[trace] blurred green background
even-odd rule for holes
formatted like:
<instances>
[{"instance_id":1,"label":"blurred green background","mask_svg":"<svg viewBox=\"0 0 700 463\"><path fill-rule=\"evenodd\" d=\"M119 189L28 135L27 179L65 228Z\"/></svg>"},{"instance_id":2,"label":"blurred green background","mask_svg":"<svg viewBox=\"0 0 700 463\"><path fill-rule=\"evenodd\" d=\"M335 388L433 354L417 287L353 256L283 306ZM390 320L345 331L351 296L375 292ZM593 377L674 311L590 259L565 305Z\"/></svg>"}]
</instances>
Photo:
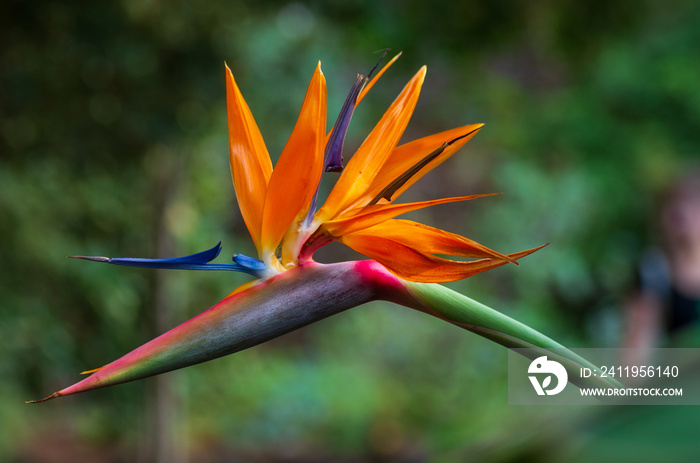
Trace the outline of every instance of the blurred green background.
<instances>
[{"instance_id":1,"label":"blurred green background","mask_svg":"<svg viewBox=\"0 0 700 463\"><path fill-rule=\"evenodd\" d=\"M282 2L124 0L103 2L5 0L0 6L0 293L0 461L21 462L422 461L626 461L657 461L660 454L679 462L696 455L698 417L694 409L525 407L507 406L505 349L438 320L382 302L364 306L236 355L151 379L32 406L22 404L76 382L80 371L101 366L214 304L248 278L232 273L159 271L112 267L65 259L66 255L166 257L195 253L223 241L222 261L233 253L255 254L236 205L228 165L223 61L229 64L275 158L290 133L315 63L320 59L329 84L329 120L333 121L358 72L366 73L384 48L405 52L356 111L346 145L346 159L359 144L406 81L424 63L429 74L405 141L464 124L483 122L488 125L454 158L414 186L408 199L503 191L505 196L438 207L413 215L426 223L469 236L499 251L512 252L552 242L517 267L509 265L450 286L575 347L619 346L624 328L621 313L641 253L657 239L653 225L659 194L699 157L700 95L700 3L695 1L491 2L400 1ZM342 260L348 253L332 245L321 258Z\"/></svg>"}]
</instances>

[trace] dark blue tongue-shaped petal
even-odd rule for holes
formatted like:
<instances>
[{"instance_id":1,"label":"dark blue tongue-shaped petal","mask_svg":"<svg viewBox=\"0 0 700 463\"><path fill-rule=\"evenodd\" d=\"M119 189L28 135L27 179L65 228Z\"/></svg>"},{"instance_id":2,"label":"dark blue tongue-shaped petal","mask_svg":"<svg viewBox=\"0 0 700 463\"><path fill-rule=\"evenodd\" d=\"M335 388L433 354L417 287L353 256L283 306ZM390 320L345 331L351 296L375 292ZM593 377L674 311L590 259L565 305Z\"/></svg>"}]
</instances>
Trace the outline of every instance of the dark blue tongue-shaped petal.
<instances>
[{"instance_id":1,"label":"dark blue tongue-shaped petal","mask_svg":"<svg viewBox=\"0 0 700 463\"><path fill-rule=\"evenodd\" d=\"M132 258L112 258L97 256L68 256L74 258L125 266L148 268L165 269L208 270L215 270L238 271L250 274L257 277L263 276L266 266L262 261L239 254L234 257L234 264L214 263L208 263L217 257L221 251L221 243L219 242L216 246L205 251L183 257L160 259Z\"/></svg>"},{"instance_id":2,"label":"dark blue tongue-shaped petal","mask_svg":"<svg viewBox=\"0 0 700 463\"><path fill-rule=\"evenodd\" d=\"M357 98L375 70L389 51L387 48L383 53L379 60L370 71L367 76L357 75L357 79L345 101L343 106L337 119L325 148L324 159L325 172L342 172L343 168L343 160L342 156L343 146L351 119L357 102Z\"/></svg>"},{"instance_id":3,"label":"dark blue tongue-shaped petal","mask_svg":"<svg viewBox=\"0 0 700 463\"><path fill-rule=\"evenodd\" d=\"M363 87L366 82L366 78L358 74L357 79L344 103L339 115L333 128L325 149L324 158L325 172L342 172L343 168L343 160L342 155L343 147L350 121L352 117L358 96Z\"/></svg>"}]
</instances>

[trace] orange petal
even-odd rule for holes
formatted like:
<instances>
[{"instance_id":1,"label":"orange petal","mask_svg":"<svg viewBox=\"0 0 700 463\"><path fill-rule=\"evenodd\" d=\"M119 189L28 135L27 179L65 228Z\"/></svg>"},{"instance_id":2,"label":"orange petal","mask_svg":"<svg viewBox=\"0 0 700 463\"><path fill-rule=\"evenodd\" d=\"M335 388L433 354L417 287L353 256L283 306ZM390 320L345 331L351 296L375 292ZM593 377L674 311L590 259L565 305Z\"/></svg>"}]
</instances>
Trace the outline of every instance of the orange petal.
<instances>
[{"instance_id":1,"label":"orange petal","mask_svg":"<svg viewBox=\"0 0 700 463\"><path fill-rule=\"evenodd\" d=\"M323 223L322 228L325 231L336 237L366 229L408 212L435 205L468 200L494 195L496 194L480 194L467 196L447 198L418 202L398 204L378 204L362 207L348 211L340 216L340 218Z\"/></svg>"},{"instance_id":2,"label":"orange petal","mask_svg":"<svg viewBox=\"0 0 700 463\"><path fill-rule=\"evenodd\" d=\"M416 105L425 76L426 70L425 65L408 83L348 163L344 171L317 215L323 222L333 217L340 211L354 202L356 198L364 194L402 136Z\"/></svg>"},{"instance_id":3,"label":"orange petal","mask_svg":"<svg viewBox=\"0 0 700 463\"><path fill-rule=\"evenodd\" d=\"M454 256L480 258L492 258L509 260L508 256L493 250L468 238L423 224L407 220L395 220L388 221L356 234L364 235L381 236L405 245L423 254L447 255Z\"/></svg>"},{"instance_id":4,"label":"orange petal","mask_svg":"<svg viewBox=\"0 0 700 463\"><path fill-rule=\"evenodd\" d=\"M249 108L236 84L230 69L226 66L227 109L229 132L229 157L233 182L237 199L242 216L256 247L260 253L260 241L262 222L262 213L267 187L272 171L272 166L269 155L262 137Z\"/></svg>"},{"instance_id":5,"label":"orange petal","mask_svg":"<svg viewBox=\"0 0 700 463\"><path fill-rule=\"evenodd\" d=\"M295 127L281 154L270 179L265 200L262 221L262 233L261 244L263 253L273 252L296 217L307 210L321 177L323 168L324 146L326 138L326 82L319 63L310 83Z\"/></svg>"},{"instance_id":6,"label":"orange petal","mask_svg":"<svg viewBox=\"0 0 700 463\"><path fill-rule=\"evenodd\" d=\"M508 263L508 261L500 259L483 259L472 261L454 261L424 254L396 241L384 237L372 236L346 235L339 240L353 249L375 260L383 265L391 272L397 276L411 281L431 283L439 283L460 280L476 274ZM521 252L508 255L510 259L517 260L541 248L540 247Z\"/></svg>"},{"instance_id":7,"label":"orange petal","mask_svg":"<svg viewBox=\"0 0 700 463\"><path fill-rule=\"evenodd\" d=\"M402 52L400 52L389 61L376 75L370 82L368 82L358 96L355 105L356 107L364 97L375 84L383 74L397 59L401 56Z\"/></svg>"},{"instance_id":8,"label":"orange petal","mask_svg":"<svg viewBox=\"0 0 700 463\"><path fill-rule=\"evenodd\" d=\"M449 158L473 137L484 124L472 124L418 139L402 145L395 148L386 162L376 176L370 187L359 201L366 203L378 195L385 188L441 146L462 135L469 134L463 138L446 147L443 152L429 162L409 178L392 196L393 201L407 189L423 176Z\"/></svg>"}]
</instances>

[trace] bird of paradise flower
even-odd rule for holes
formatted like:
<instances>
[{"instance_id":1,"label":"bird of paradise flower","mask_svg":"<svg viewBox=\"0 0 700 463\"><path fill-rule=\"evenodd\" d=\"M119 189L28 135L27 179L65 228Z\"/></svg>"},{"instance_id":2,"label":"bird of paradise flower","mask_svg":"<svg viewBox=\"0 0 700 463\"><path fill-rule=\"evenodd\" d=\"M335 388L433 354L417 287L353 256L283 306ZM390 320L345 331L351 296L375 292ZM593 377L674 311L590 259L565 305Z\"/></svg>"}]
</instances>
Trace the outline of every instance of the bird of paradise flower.
<instances>
[{"instance_id":1,"label":"bird of paradise flower","mask_svg":"<svg viewBox=\"0 0 700 463\"><path fill-rule=\"evenodd\" d=\"M398 145L417 102L426 73L425 65L410 80L344 168L342 161L343 144L354 110L400 53L385 65L373 78L359 74L330 133L326 132L326 81L318 62L295 126L273 170L265 142L228 66L226 76L230 168L240 211L258 253L257 258L236 254L233 264L211 263L221 251L220 243L212 249L185 257L168 259L147 259L74 256L78 258L120 265L156 268L242 271L256 277L204 312L107 365L84 373L90 376L37 402L139 379L224 356L258 344L321 319L372 300L387 300L433 315L509 347L563 348L546 336L490 308L435 283L454 281L509 263L513 263L542 247L505 255L462 236L408 220L397 219L398 215L433 205L468 200L489 195L474 195L399 204L394 201L421 177L449 158L478 132L484 124L467 125ZM336 240L371 259L322 265L313 260L314 251ZM317 209L318 191L323 172L343 172L322 206ZM573 353L568 354L571 369L591 365ZM451 256L473 260L451 260L441 256Z\"/></svg>"}]
</instances>

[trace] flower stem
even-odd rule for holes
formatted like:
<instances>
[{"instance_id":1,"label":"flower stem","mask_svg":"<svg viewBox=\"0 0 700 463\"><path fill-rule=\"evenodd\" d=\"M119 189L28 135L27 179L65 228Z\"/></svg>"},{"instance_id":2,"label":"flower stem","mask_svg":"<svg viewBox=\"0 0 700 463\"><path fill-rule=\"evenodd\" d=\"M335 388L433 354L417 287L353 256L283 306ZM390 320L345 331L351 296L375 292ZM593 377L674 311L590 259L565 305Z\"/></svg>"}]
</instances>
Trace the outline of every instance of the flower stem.
<instances>
[{"instance_id":1,"label":"flower stem","mask_svg":"<svg viewBox=\"0 0 700 463\"><path fill-rule=\"evenodd\" d=\"M579 369L584 367L596 370L597 366L539 332L487 306L440 285L409 282L405 282L406 289L414 297L410 300L401 303L409 307L437 317L509 348L528 348L526 356L533 359L546 354L562 363L569 374L570 381L580 387L623 387L620 383L611 378L594 377L585 379L580 378ZM555 354L550 349L557 349Z\"/></svg>"}]
</instances>

